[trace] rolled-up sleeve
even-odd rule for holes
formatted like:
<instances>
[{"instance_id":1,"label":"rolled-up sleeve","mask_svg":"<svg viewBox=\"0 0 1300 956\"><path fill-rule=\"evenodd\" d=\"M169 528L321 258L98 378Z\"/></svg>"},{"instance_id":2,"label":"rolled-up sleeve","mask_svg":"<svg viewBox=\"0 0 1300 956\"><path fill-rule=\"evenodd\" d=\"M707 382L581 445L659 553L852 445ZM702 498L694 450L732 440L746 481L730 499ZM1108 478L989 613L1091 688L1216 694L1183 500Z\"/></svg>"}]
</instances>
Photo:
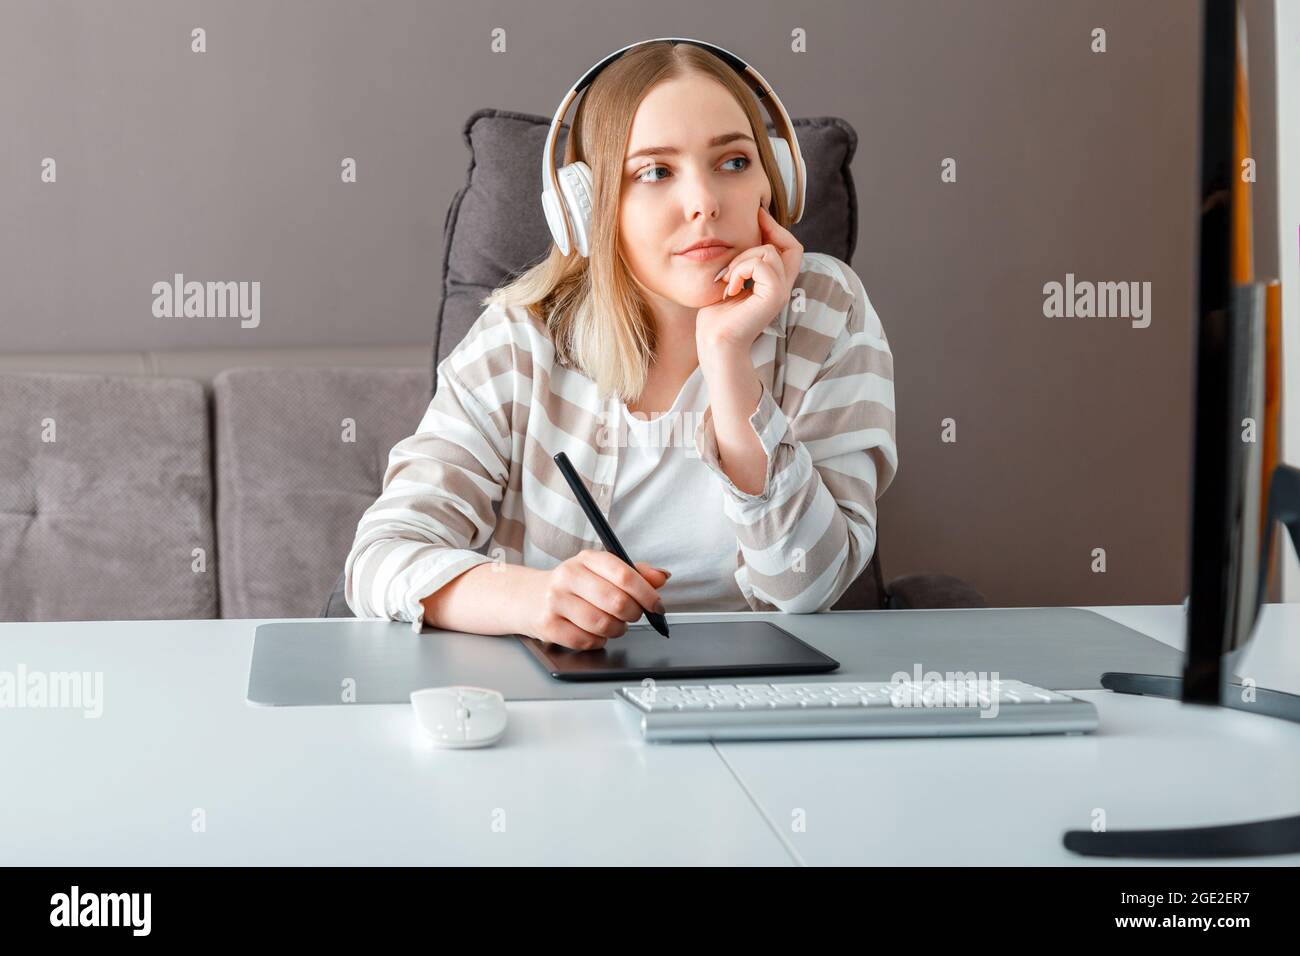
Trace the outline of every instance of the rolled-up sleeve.
<instances>
[{"instance_id":1,"label":"rolled-up sleeve","mask_svg":"<svg viewBox=\"0 0 1300 956\"><path fill-rule=\"evenodd\" d=\"M809 613L829 608L864 570L876 548L877 502L897 472L892 354L882 326L857 275L846 269L845 275L852 288L852 303L842 326L791 418L781 407L765 383L749 423L769 456L764 486L757 495L740 490L721 467L711 410L707 410L695 434L699 458L718 476L724 489L723 510L736 532L740 559L734 576L752 610Z\"/></svg>"},{"instance_id":2,"label":"rolled-up sleeve","mask_svg":"<svg viewBox=\"0 0 1300 956\"><path fill-rule=\"evenodd\" d=\"M440 384L415 434L397 443L390 452L380 496L361 517L345 569L345 599L357 617L377 617L410 622L418 631L424 618L421 600L469 568L494 560L478 551L490 538L495 526L495 507L501 500L509 478L509 422L504 429L446 361L439 367Z\"/></svg>"}]
</instances>

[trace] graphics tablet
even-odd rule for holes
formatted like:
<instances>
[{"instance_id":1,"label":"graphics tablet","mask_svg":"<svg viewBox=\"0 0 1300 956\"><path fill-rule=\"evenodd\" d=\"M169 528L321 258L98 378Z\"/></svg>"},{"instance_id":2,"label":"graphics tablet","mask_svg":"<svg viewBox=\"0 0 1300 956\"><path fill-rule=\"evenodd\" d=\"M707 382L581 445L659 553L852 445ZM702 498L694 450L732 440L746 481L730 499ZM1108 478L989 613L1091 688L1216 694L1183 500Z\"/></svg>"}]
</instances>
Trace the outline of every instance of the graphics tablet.
<instances>
[{"instance_id":1,"label":"graphics tablet","mask_svg":"<svg viewBox=\"0 0 1300 956\"><path fill-rule=\"evenodd\" d=\"M624 635L608 640L601 650L582 651L520 635L515 635L554 679L570 681L625 680L647 678L672 678L760 676L828 672L838 669L839 663L778 626L766 621L720 621L670 624L671 638L665 638L647 624L630 625Z\"/></svg>"}]
</instances>

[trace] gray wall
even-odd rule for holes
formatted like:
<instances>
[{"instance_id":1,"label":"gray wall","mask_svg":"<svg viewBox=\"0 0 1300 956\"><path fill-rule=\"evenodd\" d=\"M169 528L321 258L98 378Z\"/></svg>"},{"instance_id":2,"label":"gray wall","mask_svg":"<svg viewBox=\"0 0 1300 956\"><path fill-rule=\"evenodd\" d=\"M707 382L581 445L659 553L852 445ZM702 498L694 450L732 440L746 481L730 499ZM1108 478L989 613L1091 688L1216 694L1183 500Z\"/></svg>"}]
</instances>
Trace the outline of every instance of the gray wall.
<instances>
[{"instance_id":1,"label":"gray wall","mask_svg":"<svg viewBox=\"0 0 1300 956\"><path fill-rule=\"evenodd\" d=\"M841 115L861 134L855 169L861 213L856 267L881 315L895 354L900 474L880 503L885 575L940 569L967 578L999 605L1171 603L1184 597L1196 187L1198 4L1180 2L843 2L797 7L769 0L501 3L212 2L0 0L0 281L0 354L70 351L425 345L438 302L443 217L468 165L460 130L468 113L487 105L550 116L564 90L592 61L635 39L671 34L709 39L748 57L779 90L793 116ZM1250 2L1261 274L1276 274L1271 1ZM150 286L178 271L195 280L260 280L262 324L243 330L237 320L154 318ZM1139 330L1123 319L1045 319L1042 286L1070 272L1080 280L1152 282L1152 324ZM340 183L340 160L356 157L360 182ZM1108 53L1089 52L1091 28L1107 29ZM208 52L190 53L190 29L206 28ZM940 183L942 158L957 158L958 182ZM40 182L40 161L57 160L58 184ZM794 28L807 30L809 53L789 51ZM1106 548L1107 573L1091 572L1091 549ZM957 442L940 442L940 421L955 418ZM507 53L489 49L494 27L507 30Z\"/></svg>"}]
</instances>

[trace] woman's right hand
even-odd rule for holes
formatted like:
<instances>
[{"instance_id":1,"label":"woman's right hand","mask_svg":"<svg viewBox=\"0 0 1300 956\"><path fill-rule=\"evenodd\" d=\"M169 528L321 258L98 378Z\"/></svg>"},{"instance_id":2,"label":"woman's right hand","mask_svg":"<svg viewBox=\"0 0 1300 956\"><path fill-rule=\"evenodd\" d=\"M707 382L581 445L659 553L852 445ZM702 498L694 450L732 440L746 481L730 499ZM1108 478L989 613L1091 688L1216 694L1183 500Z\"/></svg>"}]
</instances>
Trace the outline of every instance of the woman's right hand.
<instances>
[{"instance_id":1,"label":"woman's right hand","mask_svg":"<svg viewBox=\"0 0 1300 956\"><path fill-rule=\"evenodd\" d=\"M657 589L663 587L671 574L639 561L635 571L614 554L603 550L586 549L537 576L536 593L523 596L528 602L526 634L543 641L563 645L576 650L602 649L608 639L623 636L629 623L639 620L647 609L663 613L663 606Z\"/></svg>"}]
</instances>

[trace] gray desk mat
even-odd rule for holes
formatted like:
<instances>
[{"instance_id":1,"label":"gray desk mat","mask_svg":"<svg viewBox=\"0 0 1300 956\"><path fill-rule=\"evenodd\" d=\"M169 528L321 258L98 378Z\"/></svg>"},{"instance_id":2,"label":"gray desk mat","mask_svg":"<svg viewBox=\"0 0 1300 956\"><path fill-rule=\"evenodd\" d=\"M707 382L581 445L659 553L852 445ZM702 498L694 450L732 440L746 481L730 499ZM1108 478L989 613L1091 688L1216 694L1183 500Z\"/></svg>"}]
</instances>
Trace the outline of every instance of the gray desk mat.
<instances>
[{"instance_id":1,"label":"gray desk mat","mask_svg":"<svg viewBox=\"0 0 1300 956\"><path fill-rule=\"evenodd\" d=\"M1057 690L1098 689L1103 671L1124 671L1180 677L1183 652L1091 611L1077 608L999 608L848 612L807 615L751 614L754 619L770 620L841 662L838 670L822 674L763 677L673 679L674 683L890 681L896 672L984 672ZM429 629L417 635L408 624L374 620L327 620L263 624L256 629L247 693L249 703L272 705L324 705L346 703L409 703L410 692L428 686L467 685L493 688L510 700L604 699L625 681L567 682L553 679L515 637L475 635ZM738 614L697 615L668 620L670 624L737 619Z\"/></svg>"}]
</instances>

